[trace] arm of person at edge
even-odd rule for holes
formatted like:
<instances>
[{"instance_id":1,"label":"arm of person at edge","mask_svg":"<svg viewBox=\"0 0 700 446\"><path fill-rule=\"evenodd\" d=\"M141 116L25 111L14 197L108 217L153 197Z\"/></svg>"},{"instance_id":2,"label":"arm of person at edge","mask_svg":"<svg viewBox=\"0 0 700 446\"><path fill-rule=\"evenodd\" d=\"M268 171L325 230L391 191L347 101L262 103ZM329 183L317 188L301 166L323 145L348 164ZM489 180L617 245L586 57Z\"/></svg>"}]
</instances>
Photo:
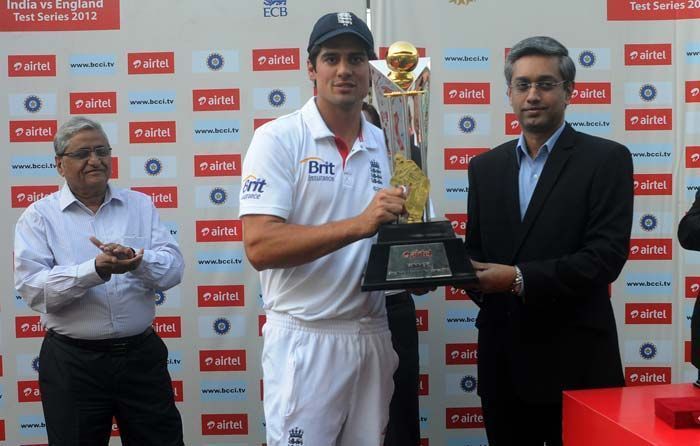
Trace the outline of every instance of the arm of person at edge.
<instances>
[{"instance_id":1,"label":"arm of person at edge","mask_svg":"<svg viewBox=\"0 0 700 446\"><path fill-rule=\"evenodd\" d=\"M313 261L358 240L374 236L381 224L395 221L398 216L405 212L403 191L400 187L379 190L364 211L355 217L314 226L291 224L279 217L270 215L246 215L241 217L244 227L243 235L246 254L253 267L259 271L272 268L284 268L302 265Z\"/></svg>"},{"instance_id":2,"label":"arm of person at edge","mask_svg":"<svg viewBox=\"0 0 700 446\"><path fill-rule=\"evenodd\" d=\"M72 265L56 265L53 253L46 236L45 221L35 209L27 210L18 220L15 230L15 272L14 276L15 288L31 309L43 313L54 313L75 300L83 297L91 288L103 284L111 279L111 274L123 274L128 272L141 276L147 287L163 290L176 285L180 282L184 266L184 262L177 246L157 220L153 223L159 226L153 231L150 249L135 251L117 244L111 244L95 256L81 263ZM110 252L110 248L130 257L121 259L115 253ZM107 270L106 278L100 275L98 268Z\"/></svg>"},{"instance_id":3,"label":"arm of person at edge","mask_svg":"<svg viewBox=\"0 0 700 446\"><path fill-rule=\"evenodd\" d=\"M592 286L608 285L616 279L628 257L631 225L633 210L633 170L631 156L627 148L617 145L609 151L608 157L598 164L592 181L587 204L589 211L580 250L558 258L526 261L517 264L523 275L523 299L525 303L549 302L570 297L583 297ZM515 266L484 262L478 232L478 212L470 213L478 209L475 194L469 193L470 224L473 216L477 216L474 226L468 226L467 251L474 259L473 263L479 282L479 290L484 294L509 292L515 277ZM473 165L470 165L470 193L475 185L473 181Z\"/></svg>"},{"instance_id":4,"label":"arm of person at edge","mask_svg":"<svg viewBox=\"0 0 700 446\"><path fill-rule=\"evenodd\" d=\"M677 234L681 246L686 249L700 251L700 189L696 193L694 202L688 212L680 221Z\"/></svg>"}]
</instances>

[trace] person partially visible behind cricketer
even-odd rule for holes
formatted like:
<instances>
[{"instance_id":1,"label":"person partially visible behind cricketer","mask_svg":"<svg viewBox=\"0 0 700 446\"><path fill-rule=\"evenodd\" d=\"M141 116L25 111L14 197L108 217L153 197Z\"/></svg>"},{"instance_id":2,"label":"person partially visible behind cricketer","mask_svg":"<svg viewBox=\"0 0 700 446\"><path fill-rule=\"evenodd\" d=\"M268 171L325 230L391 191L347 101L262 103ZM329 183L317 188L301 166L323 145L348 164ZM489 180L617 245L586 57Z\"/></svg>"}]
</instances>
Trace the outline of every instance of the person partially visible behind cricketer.
<instances>
[{"instance_id":1,"label":"person partially visible behind cricketer","mask_svg":"<svg viewBox=\"0 0 700 446\"><path fill-rule=\"evenodd\" d=\"M386 431L384 446L416 446L420 444L419 396L420 374L418 345L419 341L416 320L416 312L415 303L410 292L404 290L386 291L386 309L388 322L392 337L392 344L399 357L399 365L393 377L394 381L394 391L391 401L389 412L389 420ZM366 119L371 123L381 129L382 125L377 110L367 102L363 102L362 109Z\"/></svg>"},{"instance_id":2,"label":"person partially visible behind cricketer","mask_svg":"<svg viewBox=\"0 0 700 446\"><path fill-rule=\"evenodd\" d=\"M112 149L101 124L83 117L74 117L59 128L54 139L55 161L59 174L66 180L60 190L34 203L25 210L16 224L14 250L14 280L17 291L30 308L41 313L41 322L46 330L39 357L39 385L49 445L107 445L112 431L112 418L116 418L123 445L179 446L184 444L181 417L175 405L172 384L167 368L168 349L151 327L155 313L155 294L157 290L166 290L180 283L184 268L183 259L177 244L161 221L149 197L142 193L113 187L109 184Z\"/></svg>"},{"instance_id":3,"label":"person partially visible behind cricketer","mask_svg":"<svg viewBox=\"0 0 700 446\"><path fill-rule=\"evenodd\" d=\"M677 233L680 244L684 248L689 250L700 251L700 189L695 195L695 199L691 207L680 221ZM691 362L698 370L698 377L695 384L700 387L700 299L696 298L691 319Z\"/></svg>"},{"instance_id":4,"label":"person partially visible behind cricketer","mask_svg":"<svg viewBox=\"0 0 700 446\"><path fill-rule=\"evenodd\" d=\"M369 59L375 58L373 38L366 24L353 13L342 12L323 15L314 26L309 37L307 69L310 80L314 82L318 93L297 111L261 126L254 134L243 163L240 208L246 254L251 265L260 272L266 321L264 326L262 359L267 446L286 446L290 444L353 446L379 446L383 443L393 385L392 377L398 361L387 324L384 292L361 292L360 279L379 225L394 220L405 212L403 190L388 186L390 172L385 142L381 131L367 122L360 109L370 87Z\"/></svg>"},{"instance_id":5,"label":"person partially visible behind cricketer","mask_svg":"<svg viewBox=\"0 0 700 446\"><path fill-rule=\"evenodd\" d=\"M506 58L505 69L508 97L522 129L521 136L470 160L466 248L479 278L479 290L472 290L472 299L481 307L476 322L478 330L478 392L481 398L489 445L562 445L562 390L622 386L624 382L615 321L608 287L619 275L628 257L633 210L633 171L630 151L619 143L578 132L565 122L565 112L574 88L575 66L563 44L550 37L530 37L514 45Z\"/></svg>"}]
</instances>

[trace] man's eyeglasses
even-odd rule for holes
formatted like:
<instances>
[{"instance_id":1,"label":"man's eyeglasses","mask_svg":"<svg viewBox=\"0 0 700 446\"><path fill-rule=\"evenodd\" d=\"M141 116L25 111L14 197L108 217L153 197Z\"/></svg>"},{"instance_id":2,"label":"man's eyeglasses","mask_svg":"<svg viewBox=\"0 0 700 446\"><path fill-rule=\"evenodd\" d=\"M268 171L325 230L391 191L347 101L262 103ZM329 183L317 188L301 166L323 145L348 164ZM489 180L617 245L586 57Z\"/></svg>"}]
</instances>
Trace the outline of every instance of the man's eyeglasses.
<instances>
[{"instance_id":1,"label":"man's eyeglasses","mask_svg":"<svg viewBox=\"0 0 700 446\"><path fill-rule=\"evenodd\" d=\"M83 160L88 159L93 151L98 158L106 158L111 156L112 147L101 146L100 147L90 148L84 148L80 149L60 155L78 160Z\"/></svg>"},{"instance_id":2,"label":"man's eyeglasses","mask_svg":"<svg viewBox=\"0 0 700 446\"><path fill-rule=\"evenodd\" d=\"M534 82L518 81L510 85L512 89L519 93L527 93L533 85L537 90L546 92L551 91L555 88L559 86L567 83L568 81L565 80L556 82L552 81L538 81Z\"/></svg>"}]
</instances>

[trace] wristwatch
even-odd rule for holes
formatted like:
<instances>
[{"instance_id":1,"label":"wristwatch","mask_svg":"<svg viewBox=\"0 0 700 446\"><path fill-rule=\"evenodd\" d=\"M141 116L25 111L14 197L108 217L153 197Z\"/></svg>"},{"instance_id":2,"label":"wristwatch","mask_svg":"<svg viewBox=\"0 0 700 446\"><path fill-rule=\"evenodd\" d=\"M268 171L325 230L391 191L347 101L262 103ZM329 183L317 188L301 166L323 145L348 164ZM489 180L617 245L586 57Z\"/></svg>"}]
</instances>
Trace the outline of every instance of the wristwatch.
<instances>
[{"instance_id":1,"label":"wristwatch","mask_svg":"<svg viewBox=\"0 0 700 446\"><path fill-rule=\"evenodd\" d=\"M513 282L512 282L510 291L511 293L516 295L520 295L522 291L523 279L522 273L518 266L514 266L515 270L515 276Z\"/></svg>"}]
</instances>

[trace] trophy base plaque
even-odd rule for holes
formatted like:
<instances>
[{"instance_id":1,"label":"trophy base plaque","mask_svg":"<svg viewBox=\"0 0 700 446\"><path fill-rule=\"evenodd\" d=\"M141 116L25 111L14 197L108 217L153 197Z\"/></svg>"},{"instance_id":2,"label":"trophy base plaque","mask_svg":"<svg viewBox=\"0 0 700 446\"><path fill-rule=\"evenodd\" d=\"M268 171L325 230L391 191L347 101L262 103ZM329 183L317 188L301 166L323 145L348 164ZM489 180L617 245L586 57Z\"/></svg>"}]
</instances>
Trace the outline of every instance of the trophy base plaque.
<instances>
[{"instance_id":1,"label":"trophy base plaque","mask_svg":"<svg viewBox=\"0 0 700 446\"><path fill-rule=\"evenodd\" d=\"M455 235L449 221L434 221L422 223L382 225L379 230L377 242L372 247L361 285L362 291L421 288L446 285L465 286L478 282L476 275L465 253L463 241Z\"/></svg>"}]
</instances>

